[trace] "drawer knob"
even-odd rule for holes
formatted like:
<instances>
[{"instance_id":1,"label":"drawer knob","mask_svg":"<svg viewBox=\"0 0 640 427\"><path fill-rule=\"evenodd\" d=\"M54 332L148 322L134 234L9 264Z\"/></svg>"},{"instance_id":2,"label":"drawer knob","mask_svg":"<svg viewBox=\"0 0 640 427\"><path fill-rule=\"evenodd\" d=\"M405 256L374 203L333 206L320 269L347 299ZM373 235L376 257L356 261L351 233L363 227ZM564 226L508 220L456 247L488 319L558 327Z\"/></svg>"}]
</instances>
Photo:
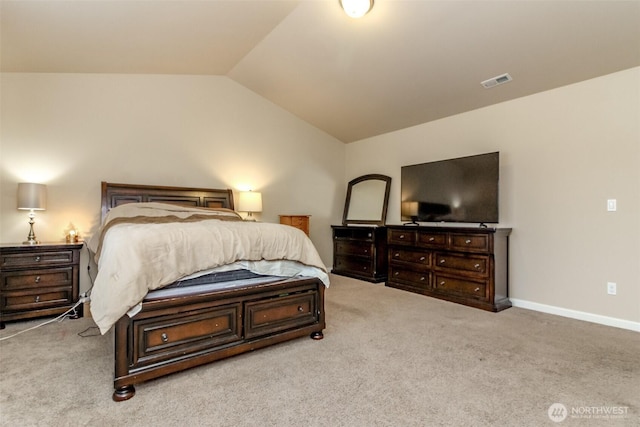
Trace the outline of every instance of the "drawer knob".
<instances>
[{"instance_id":1,"label":"drawer knob","mask_svg":"<svg viewBox=\"0 0 640 427\"><path fill-rule=\"evenodd\" d=\"M398 276L399 274L400 273L396 271L395 273L394 271L394 276Z\"/></svg>"},{"instance_id":2,"label":"drawer knob","mask_svg":"<svg viewBox=\"0 0 640 427\"><path fill-rule=\"evenodd\" d=\"M439 262L440 264L444 264L445 263L445 259L441 259Z\"/></svg>"},{"instance_id":3,"label":"drawer knob","mask_svg":"<svg viewBox=\"0 0 640 427\"><path fill-rule=\"evenodd\" d=\"M364 253L367 254L368 253L368 249L364 249Z\"/></svg>"},{"instance_id":4,"label":"drawer knob","mask_svg":"<svg viewBox=\"0 0 640 427\"><path fill-rule=\"evenodd\" d=\"M363 270L366 271L368 270L368 267L364 266L366 267L363 267Z\"/></svg>"},{"instance_id":5,"label":"drawer knob","mask_svg":"<svg viewBox=\"0 0 640 427\"><path fill-rule=\"evenodd\" d=\"M40 256L36 256L35 258L34 256L34 261L37 262L38 262L42 259L41 258Z\"/></svg>"},{"instance_id":6,"label":"drawer knob","mask_svg":"<svg viewBox=\"0 0 640 427\"><path fill-rule=\"evenodd\" d=\"M38 303L40 302L40 296L36 296L35 298L35 302Z\"/></svg>"},{"instance_id":7,"label":"drawer knob","mask_svg":"<svg viewBox=\"0 0 640 427\"><path fill-rule=\"evenodd\" d=\"M367 237L370 238L372 237L372 234L370 233L368 233Z\"/></svg>"},{"instance_id":8,"label":"drawer knob","mask_svg":"<svg viewBox=\"0 0 640 427\"><path fill-rule=\"evenodd\" d=\"M405 237L405 235L403 234L399 236L400 239L404 239Z\"/></svg>"},{"instance_id":9,"label":"drawer knob","mask_svg":"<svg viewBox=\"0 0 640 427\"><path fill-rule=\"evenodd\" d=\"M162 333L161 336L161 338L164 343L168 342L168 337L166 333Z\"/></svg>"},{"instance_id":10,"label":"drawer knob","mask_svg":"<svg viewBox=\"0 0 640 427\"><path fill-rule=\"evenodd\" d=\"M481 268L480 267L480 264L476 264L473 266L477 269Z\"/></svg>"},{"instance_id":11,"label":"drawer knob","mask_svg":"<svg viewBox=\"0 0 640 427\"><path fill-rule=\"evenodd\" d=\"M421 256L419 260L421 261L424 261L425 259L425 257L423 256L422 257Z\"/></svg>"},{"instance_id":12,"label":"drawer knob","mask_svg":"<svg viewBox=\"0 0 640 427\"><path fill-rule=\"evenodd\" d=\"M421 281L425 281L426 279L423 275L420 279Z\"/></svg>"},{"instance_id":13,"label":"drawer knob","mask_svg":"<svg viewBox=\"0 0 640 427\"><path fill-rule=\"evenodd\" d=\"M429 240L431 242L432 242L436 239L434 237L430 237Z\"/></svg>"},{"instance_id":14,"label":"drawer knob","mask_svg":"<svg viewBox=\"0 0 640 427\"><path fill-rule=\"evenodd\" d=\"M304 310L302 306L298 306L297 310L299 311L297 312L303 312L303 310Z\"/></svg>"},{"instance_id":15,"label":"drawer knob","mask_svg":"<svg viewBox=\"0 0 640 427\"><path fill-rule=\"evenodd\" d=\"M440 286L444 286L445 285L445 281L441 281L440 284Z\"/></svg>"},{"instance_id":16,"label":"drawer knob","mask_svg":"<svg viewBox=\"0 0 640 427\"><path fill-rule=\"evenodd\" d=\"M41 278L40 276L36 276L35 279L35 283L39 283L41 279Z\"/></svg>"},{"instance_id":17,"label":"drawer knob","mask_svg":"<svg viewBox=\"0 0 640 427\"><path fill-rule=\"evenodd\" d=\"M466 245L467 244L470 244L472 242L470 241L472 240L469 239L465 240Z\"/></svg>"},{"instance_id":18,"label":"drawer knob","mask_svg":"<svg viewBox=\"0 0 640 427\"><path fill-rule=\"evenodd\" d=\"M474 292L477 292L481 289L478 287L474 289Z\"/></svg>"},{"instance_id":19,"label":"drawer knob","mask_svg":"<svg viewBox=\"0 0 640 427\"><path fill-rule=\"evenodd\" d=\"M399 256L399 253L395 253L394 256L396 258L400 257Z\"/></svg>"}]
</instances>

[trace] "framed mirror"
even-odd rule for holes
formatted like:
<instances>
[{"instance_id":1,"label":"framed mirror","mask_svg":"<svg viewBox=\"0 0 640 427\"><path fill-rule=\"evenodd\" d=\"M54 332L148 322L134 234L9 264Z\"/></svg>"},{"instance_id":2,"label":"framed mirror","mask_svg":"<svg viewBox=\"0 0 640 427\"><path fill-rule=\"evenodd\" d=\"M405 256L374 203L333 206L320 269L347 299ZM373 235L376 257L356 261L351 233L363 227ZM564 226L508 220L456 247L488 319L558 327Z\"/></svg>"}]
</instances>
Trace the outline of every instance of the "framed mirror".
<instances>
[{"instance_id":1,"label":"framed mirror","mask_svg":"<svg viewBox=\"0 0 640 427\"><path fill-rule=\"evenodd\" d=\"M355 178L349 182L347 192L343 217L343 225L356 224L360 224L385 225L386 219L390 187L391 181L391 177L379 174L369 174Z\"/></svg>"}]
</instances>

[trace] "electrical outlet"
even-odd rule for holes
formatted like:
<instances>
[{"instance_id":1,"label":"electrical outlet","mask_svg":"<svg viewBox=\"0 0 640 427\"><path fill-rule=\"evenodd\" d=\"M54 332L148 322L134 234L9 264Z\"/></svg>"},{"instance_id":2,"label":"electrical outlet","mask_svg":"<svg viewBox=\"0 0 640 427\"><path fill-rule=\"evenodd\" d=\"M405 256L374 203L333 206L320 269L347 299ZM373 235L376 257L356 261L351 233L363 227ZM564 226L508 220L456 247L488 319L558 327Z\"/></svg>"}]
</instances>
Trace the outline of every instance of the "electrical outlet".
<instances>
[{"instance_id":1,"label":"electrical outlet","mask_svg":"<svg viewBox=\"0 0 640 427\"><path fill-rule=\"evenodd\" d=\"M608 282L607 285L607 293L610 295L616 295L617 293L617 287L616 283L612 282Z\"/></svg>"},{"instance_id":2,"label":"electrical outlet","mask_svg":"<svg viewBox=\"0 0 640 427\"><path fill-rule=\"evenodd\" d=\"M616 211L617 209L617 200L615 199L608 199L607 202L607 210L611 212Z\"/></svg>"}]
</instances>

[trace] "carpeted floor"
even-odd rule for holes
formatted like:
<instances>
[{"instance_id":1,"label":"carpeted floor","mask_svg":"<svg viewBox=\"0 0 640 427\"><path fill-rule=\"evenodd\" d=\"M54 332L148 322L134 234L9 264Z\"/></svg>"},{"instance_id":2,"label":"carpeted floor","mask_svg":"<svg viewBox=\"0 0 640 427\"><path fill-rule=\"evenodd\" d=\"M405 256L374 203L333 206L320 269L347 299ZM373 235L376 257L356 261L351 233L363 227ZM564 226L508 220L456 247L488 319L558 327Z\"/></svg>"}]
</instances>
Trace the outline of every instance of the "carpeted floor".
<instances>
[{"instance_id":1,"label":"carpeted floor","mask_svg":"<svg viewBox=\"0 0 640 427\"><path fill-rule=\"evenodd\" d=\"M111 336L78 336L93 324L89 318L50 324L0 343L0 425L5 426L379 426L640 426L640 337L638 333L515 308L495 314L336 275L326 294L327 327L324 340L299 339L142 384L133 399L119 403L111 401L113 368ZM8 324L0 336L6 336L39 323L33 321ZM565 421L552 422L549 412L559 421L564 408Z\"/></svg>"}]
</instances>

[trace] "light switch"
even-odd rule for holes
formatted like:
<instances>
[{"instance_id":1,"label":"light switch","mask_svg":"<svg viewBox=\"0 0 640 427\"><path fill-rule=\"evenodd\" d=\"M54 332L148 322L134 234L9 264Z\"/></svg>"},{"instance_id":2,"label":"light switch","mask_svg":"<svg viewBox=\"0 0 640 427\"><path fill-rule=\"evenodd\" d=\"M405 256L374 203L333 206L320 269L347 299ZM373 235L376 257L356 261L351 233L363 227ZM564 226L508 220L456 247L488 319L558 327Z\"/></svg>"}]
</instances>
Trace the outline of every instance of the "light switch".
<instances>
[{"instance_id":1,"label":"light switch","mask_svg":"<svg viewBox=\"0 0 640 427\"><path fill-rule=\"evenodd\" d=\"M607 210L610 211L616 211L617 209L617 203L616 199L608 199L607 202Z\"/></svg>"}]
</instances>

